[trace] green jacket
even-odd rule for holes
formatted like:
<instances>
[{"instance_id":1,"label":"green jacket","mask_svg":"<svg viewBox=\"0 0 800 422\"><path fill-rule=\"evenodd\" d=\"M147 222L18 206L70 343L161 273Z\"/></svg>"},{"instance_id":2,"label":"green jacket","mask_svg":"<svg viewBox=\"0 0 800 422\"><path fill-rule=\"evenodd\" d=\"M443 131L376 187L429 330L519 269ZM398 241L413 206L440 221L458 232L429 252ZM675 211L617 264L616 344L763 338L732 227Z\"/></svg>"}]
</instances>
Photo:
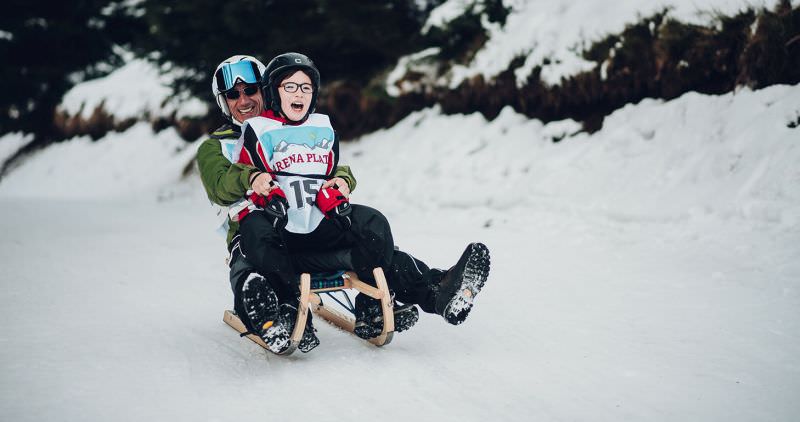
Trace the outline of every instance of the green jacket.
<instances>
[{"instance_id":1,"label":"green jacket","mask_svg":"<svg viewBox=\"0 0 800 422\"><path fill-rule=\"evenodd\" d=\"M258 170L252 166L230 162L223 154L220 139L237 139L240 135L239 127L228 124L221 127L212 133L209 138L202 142L197 153L197 160L201 179L210 200L215 204L226 207L243 198L250 187L249 178L252 172ZM340 177L346 181L351 191L355 190L356 180L351 171L349 166L340 165L335 169L334 177ZM228 245L238 230L238 223L233 222L228 220L229 227L227 238Z\"/></svg>"}]
</instances>

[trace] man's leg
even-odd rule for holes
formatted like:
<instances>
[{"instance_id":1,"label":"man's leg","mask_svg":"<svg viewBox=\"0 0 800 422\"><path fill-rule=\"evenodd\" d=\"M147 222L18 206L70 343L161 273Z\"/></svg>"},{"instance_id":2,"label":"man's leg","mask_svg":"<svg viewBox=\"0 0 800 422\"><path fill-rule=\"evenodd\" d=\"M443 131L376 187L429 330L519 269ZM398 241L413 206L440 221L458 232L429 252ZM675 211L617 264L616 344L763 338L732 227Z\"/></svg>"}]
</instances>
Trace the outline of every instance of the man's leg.
<instances>
[{"instance_id":1,"label":"man's leg","mask_svg":"<svg viewBox=\"0 0 800 422\"><path fill-rule=\"evenodd\" d=\"M254 333L263 339L271 351L275 353L281 353L288 349L289 343L291 321L281 316L279 301L274 286L266 278L262 276L252 264L245 259L240 250L239 235L233 239L232 245L229 277L234 296L234 310L249 332Z\"/></svg>"},{"instance_id":2,"label":"man's leg","mask_svg":"<svg viewBox=\"0 0 800 422\"><path fill-rule=\"evenodd\" d=\"M246 279L252 274L257 273L256 268L243 257L239 248L239 241L238 236L233 239L232 245L232 249L230 257L229 278L231 287L234 297L234 310L250 333L255 331L246 315L242 302L242 287Z\"/></svg>"},{"instance_id":3,"label":"man's leg","mask_svg":"<svg viewBox=\"0 0 800 422\"><path fill-rule=\"evenodd\" d=\"M299 297L298 275L294 268L281 234L277 232L266 218L257 212L249 215L240 223L240 247L246 261L251 263L266 280L266 282L275 292L279 305L278 313L274 318L270 315L266 315L258 309L264 308L262 299L267 293L250 293L248 287L260 289L263 283L259 281L246 281L242 288L243 306L249 315L255 313L257 320L267 322L271 321L274 325L267 330L256 331L270 344L265 337L269 332L283 330L291 333L294 327ZM302 352L307 352L319 345L319 340L316 336L310 315L303 336L298 347ZM250 301L260 305L254 307L248 305L248 296L256 298ZM282 343L284 338L274 335L275 343Z\"/></svg>"},{"instance_id":4,"label":"man's leg","mask_svg":"<svg viewBox=\"0 0 800 422\"><path fill-rule=\"evenodd\" d=\"M259 212L253 212L240 222L240 235L239 246L246 260L256 268L258 272L269 280L282 302L296 298L299 294L297 274L294 269L287 249L280 234L275 230L267 219Z\"/></svg>"}]
</instances>

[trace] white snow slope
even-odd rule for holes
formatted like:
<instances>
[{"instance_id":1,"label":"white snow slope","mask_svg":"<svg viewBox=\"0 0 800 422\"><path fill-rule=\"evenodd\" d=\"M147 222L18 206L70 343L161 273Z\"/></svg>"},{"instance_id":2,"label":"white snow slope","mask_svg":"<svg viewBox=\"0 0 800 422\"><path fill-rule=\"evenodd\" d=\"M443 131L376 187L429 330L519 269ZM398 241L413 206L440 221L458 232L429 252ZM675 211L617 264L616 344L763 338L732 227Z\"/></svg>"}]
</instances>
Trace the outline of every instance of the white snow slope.
<instances>
[{"instance_id":1,"label":"white snow slope","mask_svg":"<svg viewBox=\"0 0 800 422\"><path fill-rule=\"evenodd\" d=\"M174 133L153 134L139 126L96 142L77 141L56 145L32 157L0 182L0 258L2 263L0 304L7 319L0 329L0 421L284 420L288 418L327 421L372 417L390 421L494 420L507 421L791 421L800 413L800 177L800 128L790 128L800 117L800 86L778 86L716 97L688 94L671 102L647 101L618 110L592 137L581 133L554 144L549 138L575 130L571 121L544 125L507 111L491 123L478 116L441 116L435 109L416 113L394 127L343 146L342 159L352 165L360 183L352 200L378 207L391 219L397 245L436 267L449 267L469 241L484 241L492 251L492 273L468 320L457 328L430 314L385 348L377 348L317 320L321 345L310 353L278 358L240 337L220 320L224 309L231 307L223 239L213 233L214 220L196 177L178 183L180 172L197 144L173 154L180 145Z\"/></svg>"}]
</instances>

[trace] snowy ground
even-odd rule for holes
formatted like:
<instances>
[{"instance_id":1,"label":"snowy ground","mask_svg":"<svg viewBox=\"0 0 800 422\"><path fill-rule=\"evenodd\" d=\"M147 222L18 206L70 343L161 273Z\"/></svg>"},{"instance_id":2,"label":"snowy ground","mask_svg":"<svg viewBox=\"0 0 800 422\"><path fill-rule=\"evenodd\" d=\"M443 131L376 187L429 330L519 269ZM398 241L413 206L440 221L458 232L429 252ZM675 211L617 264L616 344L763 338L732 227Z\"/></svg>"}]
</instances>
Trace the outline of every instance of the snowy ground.
<instances>
[{"instance_id":1,"label":"snowy ground","mask_svg":"<svg viewBox=\"0 0 800 422\"><path fill-rule=\"evenodd\" d=\"M94 143L80 141L57 145L29 159L0 182L1 306L8 318L0 331L0 421L250 420L307 417L326 422L372 414L388 420L789 421L800 415L800 259L800 128L788 127L800 117L800 85L712 97L689 94L671 102L646 101L616 112L598 134L572 136L555 145L549 138L573 131L571 121L544 126L507 111L490 124L478 116L440 116L434 109L416 113L394 127L343 147L343 160L351 163L360 182L353 201L376 205L392 220L397 245L437 267L450 266L469 241L483 240L492 251L492 274L467 323L453 328L436 316L424 315L418 325L381 350L319 321L320 346L310 353L276 358L236 334L220 320L231 299L226 276L224 242L212 230L214 220L196 180L176 182L195 144L168 159L158 151L151 157L169 172L140 171L143 158L131 144L147 149L141 126ZM128 160L85 161L101 152ZM180 146L163 133L162 145L173 154Z\"/></svg>"}]
</instances>

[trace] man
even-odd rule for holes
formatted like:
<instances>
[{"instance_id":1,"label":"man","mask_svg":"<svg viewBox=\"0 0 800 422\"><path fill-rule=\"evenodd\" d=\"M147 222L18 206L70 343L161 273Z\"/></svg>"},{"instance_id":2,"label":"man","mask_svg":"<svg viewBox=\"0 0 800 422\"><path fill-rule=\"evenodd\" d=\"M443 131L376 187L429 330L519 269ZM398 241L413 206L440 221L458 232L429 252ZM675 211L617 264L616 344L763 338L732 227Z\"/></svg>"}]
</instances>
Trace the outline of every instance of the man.
<instances>
[{"instance_id":1,"label":"man","mask_svg":"<svg viewBox=\"0 0 800 422\"><path fill-rule=\"evenodd\" d=\"M233 216L246 219L248 237L242 238L238 221L228 221L228 245L231 256L230 282L234 295L234 309L250 331L259 335L273 352L280 354L288 348L288 334L293 330L298 293L293 260L305 257L286 250L288 241L290 250L324 247L329 240L333 246L352 245L336 254L337 268L358 270L359 263L383 267L396 299L404 304L394 303L395 331L405 331L418 320L417 304L426 312L440 314L448 323L457 325L464 321L472 306L472 297L480 290L488 275L489 255L485 246L479 243L469 245L457 263L447 271L429 268L421 261L394 247L388 222L379 211L360 205L351 207L352 216L348 218L349 232L362 239L363 251L351 241L344 241L347 229L341 233L327 222L307 239L316 239L310 244L285 231L286 221L280 224L281 212L271 213L268 204L258 207L249 206ZM230 206L242 201L246 194L252 199L264 201L280 190L284 206L275 208L286 213L285 195L273 180L269 166L259 162L256 169L257 151L250 149L255 138L241 135L244 121L253 118L273 120L290 132L300 128L313 110L319 87L319 72L307 56L295 52L278 55L266 68L251 56L233 56L219 65L214 74L212 89L222 113L229 121L199 147L198 156L201 177L210 199L216 204ZM356 335L363 338L375 337L381 332L382 323L379 303L364 295L357 295L356 300ZM355 179L347 166L337 166L318 191L329 188L347 196L355 188ZM298 347L304 353L320 344L310 322ZM262 96L259 86L265 86L266 95ZM257 216L246 217L251 209Z\"/></svg>"},{"instance_id":2,"label":"man","mask_svg":"<svg viewBox=\"0 0 800 422\"><path fill-rule=\"evenodd\" d=\"M269 175L261 172L251 165L235 163L235 146L241 135L241 126L245 120L258 116L264 112L264 99L261 89L261 76L266 66L252 56L237 55L229 58L218 65L212 77L212 90L219 108L228 122L216 130L199 147L197 157L201 178L209 198L213 203L223 207L228 207L241 201L249 191L266 196L272 188ZM258 283L260 278L252 264L243 256L239 247L238 222L226 220L230 270L229 277L234 297L234 309L251 332L258 332L252 327L242 304L242 293L244 282ZM281 285L276 288L282 306L276 303L270 305L280 309L281 321L288 329L293 325L296 308L291 305L296 301L296 286ZM349 193L357 182L347 166L339 166L332 181L341 185ZM319 344L310 322L299 348L304 352L308 352ZM275 345L275 351L281 350L283 344Z\"/></svg>"}]
</instances>

